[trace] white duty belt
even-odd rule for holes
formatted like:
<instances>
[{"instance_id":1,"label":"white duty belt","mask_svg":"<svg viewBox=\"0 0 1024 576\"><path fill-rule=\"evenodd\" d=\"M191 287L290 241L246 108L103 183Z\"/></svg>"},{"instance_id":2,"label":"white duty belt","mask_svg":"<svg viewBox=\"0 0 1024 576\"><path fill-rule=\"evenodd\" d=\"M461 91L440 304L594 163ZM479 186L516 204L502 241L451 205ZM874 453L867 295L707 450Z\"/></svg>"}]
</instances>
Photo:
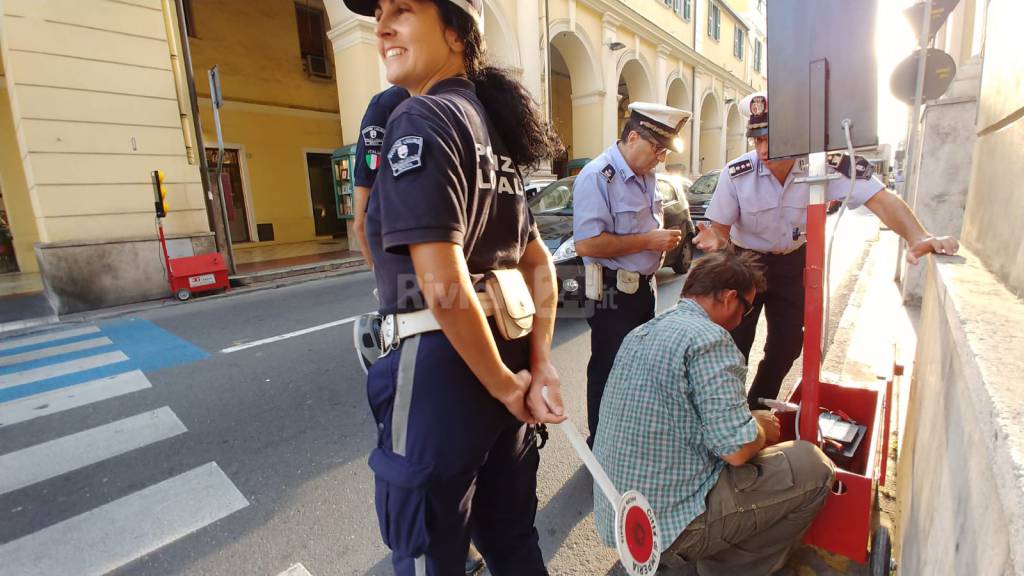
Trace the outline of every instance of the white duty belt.
<instances>
[{"instance_id":1,"label":"white duty belt","mask_svg":"<svg viewBox=\"0 0 1024 576\"><path fill-rule=\"evenodd\" d=\"M401 340L418 334L441 330L440 325L429 308L412 312L386 315L381 322L380 343L382 356L397 348ZM485 293L476 293L485 315L489 317L493 316L495 308L489 295Z\"/></svg>"}]
</instances>

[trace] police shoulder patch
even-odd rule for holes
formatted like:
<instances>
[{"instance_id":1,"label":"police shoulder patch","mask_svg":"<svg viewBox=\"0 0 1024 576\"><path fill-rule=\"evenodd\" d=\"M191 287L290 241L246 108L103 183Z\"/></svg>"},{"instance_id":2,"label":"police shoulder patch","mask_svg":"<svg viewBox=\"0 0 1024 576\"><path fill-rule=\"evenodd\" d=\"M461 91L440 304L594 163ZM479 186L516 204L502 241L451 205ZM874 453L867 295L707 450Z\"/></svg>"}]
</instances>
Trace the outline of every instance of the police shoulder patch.
<instances>
[{"instance_id":1,"label":"police shoulder patch","mask_svg":"<svg viewBox=\"0 0 1024 576\"><path fill-rule=\"evenodd\" d=\"M613 164L607 164L601 171L602 176L604 177L606 181L610 183L614 177L615 171Z\"/></svg>"},{"instance_id":2,"label":"police shoulder patch","mask_svg":"<svg viewBox=\"0 0 1024 576\"><path fill-rule=\"evenodd\" d=\"M382 146L385 133L384 129L378 126L371 125L364 128L361 132L363 139L364 146L369 147L376 147L378 148Z\"/></svg>"},{"instance_id":3,"label":"police shoulder patch","mask_svg":"<svg viewBox=\"0 0 1024 576\"><path fill-rule=\"evenodd\" d=\"M753 171L753 163L748 159L743 159L730 164L728 167L730 177L734 177L748 173Z\"/></svg>"},{"instance_id":4,"label":"police shoulder patch","mask_svg":"<svg viewBox=\"0 0 1024 576\"><path fill-rule=\"evenodd\" d=\"M422 164L423 138L418 136L405 136L396 140L388 153L388 160L395 178L406 172L420 168Z\"/></svg>"}]
</instances>

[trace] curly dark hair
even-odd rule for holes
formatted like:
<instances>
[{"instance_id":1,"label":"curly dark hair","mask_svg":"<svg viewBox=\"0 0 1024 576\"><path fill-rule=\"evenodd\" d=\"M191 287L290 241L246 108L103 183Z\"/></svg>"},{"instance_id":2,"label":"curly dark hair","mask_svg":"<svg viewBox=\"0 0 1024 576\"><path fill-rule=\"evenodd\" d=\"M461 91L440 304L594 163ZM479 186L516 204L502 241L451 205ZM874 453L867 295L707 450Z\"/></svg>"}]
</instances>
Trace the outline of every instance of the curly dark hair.
<instances>
[{"instance_id":1,"label":"curly dark hair","mask_svg":"<svg viewBox=\"0 0 1024 576\"><path fill-rule=\"evenodd\" d=\"M464 64L468 78L474 83L478 97L483 105L492 123L502 137L512 159L517 166L528 169L535 169L542 160L560 155L564 149L558 137L543 117L530 93L508 70L486 63L486 46L479 29L467 13L445 0L433 0L439 9L442 21L448 27L455 31L464 44Z\"/></svg>"}]
</instances>

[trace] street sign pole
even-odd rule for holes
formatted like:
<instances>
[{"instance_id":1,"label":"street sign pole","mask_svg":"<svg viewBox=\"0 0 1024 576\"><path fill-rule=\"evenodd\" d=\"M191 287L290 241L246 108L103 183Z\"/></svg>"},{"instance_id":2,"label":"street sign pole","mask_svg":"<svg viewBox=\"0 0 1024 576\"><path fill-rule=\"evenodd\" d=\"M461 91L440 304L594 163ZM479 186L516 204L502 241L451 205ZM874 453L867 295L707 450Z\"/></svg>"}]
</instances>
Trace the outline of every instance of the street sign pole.
<instances>
[{"instance_id":1,"label":"street sign pole","mask_svg":"<svg viewBox=\"0 0 1024 576\"><path fill-rule=\"evenodd\" d=\"M215 175L217 190L220 200L221 219L224 224L225 236L225 241L227 248L226 262L230 274L235 274L235 267L233 257L232 241L230 235L230 229L228 223L228 214L226 204L228 200L225 196L222 178L224 151L222 132L219 111L223 103L218 67L214 65L208 72L211 98L217 142L217 165Z\"/></svg>"}]
</instances>

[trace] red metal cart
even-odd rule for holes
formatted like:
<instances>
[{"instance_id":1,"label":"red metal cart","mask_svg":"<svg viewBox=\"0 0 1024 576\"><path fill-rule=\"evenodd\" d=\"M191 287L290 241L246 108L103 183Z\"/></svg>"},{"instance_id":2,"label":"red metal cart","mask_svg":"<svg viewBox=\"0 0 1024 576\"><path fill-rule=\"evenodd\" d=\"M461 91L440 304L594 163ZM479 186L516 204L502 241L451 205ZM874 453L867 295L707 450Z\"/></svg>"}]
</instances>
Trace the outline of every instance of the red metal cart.
<instances>
[{"instance_id":1,"label":"red metal cart","mask_svg":"<svg viewBox=\"0 0 1024 576\"><path fill-rule=\"evenodd\" d=\"M888 528L880 524L876 511L878 485L885 483L890 419L893 376L881 377L874 383L845 384L823 381L820 373L824 290L826 209L824 187L815 185L824 182L824 153L811 154L811 201L807 209L807 252L804 279L805 288L803 366L801 381L791 394L789 401L800 405L799 424L794 412L779 414L783 440L795 440L798 425L801 438L814 442L819 439L819 415L822 410L840 412L867 429L854 455L836 466L836 480L832 493L805 536L805 542L844 556L862 564L869 559L868 546L870 541L870 562L872 575L889 575L891 568L891 535Z\"/></svg>"},{"instance_id":2,"label":"red metal cart","mask_svg":"<svg viewBox=\"0 0 1024 576\"><path fill-rule=\"evenodd\" d=\"M185 257L169 258L162 220L167 214L166 191L163 184L164 176L160 170L151 172L154 185L156 215L159 237L171 292L181 301L188 300L192 294L217 290L230 290L227 267L222 255L217 252Z\"/></svg>"}]
</instances>

